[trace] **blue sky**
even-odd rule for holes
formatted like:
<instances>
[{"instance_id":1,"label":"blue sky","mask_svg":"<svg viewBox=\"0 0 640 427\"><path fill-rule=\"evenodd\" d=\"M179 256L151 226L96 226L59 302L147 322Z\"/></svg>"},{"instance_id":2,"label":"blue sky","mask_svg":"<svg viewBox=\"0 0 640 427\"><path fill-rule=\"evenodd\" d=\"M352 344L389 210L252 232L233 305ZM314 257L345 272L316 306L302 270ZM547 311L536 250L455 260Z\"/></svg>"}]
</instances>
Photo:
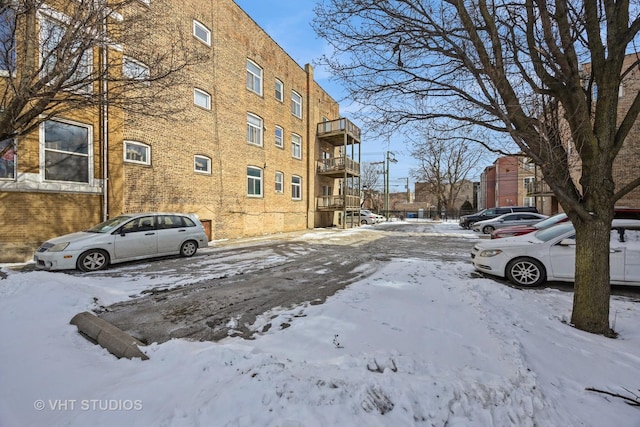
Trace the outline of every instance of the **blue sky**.
<instances>
[{"instance_id":1,"label":"blue sky","mask_svg":"<svg viewBox=\"0 0 640 427\"><path fill-rule=\"evenodd\" d=\"M313 64L327 48L327 43L317 37L310 24L314 16L315 0L234 0L237 4L273 38L299 65L303 66L308 63ZM397 141L388 146L386 141L373 139L365 134L367 129L363 129L365 135L362 141L362 162L376 162L384 160L387 149L393 151L398 162L390 165L390 192L405 191L406 180L409 176L411 190L414 191L414 179L410 177L410 169L416 168L416 161L408 153L408 149L403 141ZM336 82L331 81L328 71L315 67L315 80L335 99L340 101L341 114L347 118L351 118L349 114L350 100L343 100L345 93L341 86ZM380 176L380 186L384 182Z\"/></svg>"}]
</instances>

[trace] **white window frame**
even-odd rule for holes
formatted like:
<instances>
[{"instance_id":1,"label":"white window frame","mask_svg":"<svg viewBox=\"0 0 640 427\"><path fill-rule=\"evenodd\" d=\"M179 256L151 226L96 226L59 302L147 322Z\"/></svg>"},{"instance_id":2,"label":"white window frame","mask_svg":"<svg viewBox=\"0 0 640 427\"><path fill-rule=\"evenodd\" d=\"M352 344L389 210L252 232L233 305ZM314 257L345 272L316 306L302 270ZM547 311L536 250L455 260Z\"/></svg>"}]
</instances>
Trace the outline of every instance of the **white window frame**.
<instances>
[{"instance_id":1,"label":"white window frame","mask_svg":"<svg viewBox=\"0 0 640 427\"><path fill-rule=\"evenodd\" d=\"M275 192L280 194L285 192L284 191L284 173L280 171L276 171L275 174Z\"/></svg>"},{"instance_id":2,"label":"white window frame","mask_svg":"<svg viewBox=\"0 0 640 427\"><path fill-rule=\"evenodd\" d=\"M301 177L297 175L292 175L291 184L291 189L292 193L291 194L292 200L302 200L302 177Z\"/></svg>"},{"instance_id":3,"label":"white window frame","mask_svg":"<svg viewBox=\"0 0 640 427\"><path fill-rule=\"evenodd\" d=\"M193 22L193 36L198 40L208 46L211 46L211 30L206 26L202 23L194 19ZM205 33L204 38L199 35L197 30L201 30Z\"/></svg>"},{"instance_id":4,"label":"white window frame","mask_svg":"<svg viewBox=\"0 0 640 427\"><path fill-rule=\"evenodd\" d=\"M252 166L247 166L247 197L259 198L263 197L263 169L258 167ZM253 175L250 174L250 171L259 172L259 176ZM255 191L255 186L257 182L259 188L257 193L251 191Z\"/></svg>"},{"instance_id":5,"label":"white window frame","mask_svg":"<svg viewBox=\"0 0 640 427\"><path fill-rule=\"evenodd\" d=\"M147 166L151 165L151 148L149 145L136 141L129 140L125 140L123 146L123 156L124 162L138 164ZM129 158L129 153L135 151L130 149L130 146L134 146L143 150L146 160L138 160Z\"/></svg>"},{"instance_id":6,"label":"white window frame","mask_svg":"<svg viewBox=\"0 0 640 427\"><path fill-rule=\"evenodd\" d=\"M211 173L211 158L201 155L194 155L194 171L195 173L206 174L210 175ZM205 169L198 169L199 161L204 161L206 165Z\"/></svg>"},{"instance_id":7,"label":"white window frame","mask_svg":"<svg viewBox=\"0 0 640 427\"><path fill-rule=\"evenodd\" d=\"M294 116L300 118L302 118L302 112L303 100L301 95L297 92L293 90L292 89L291 96L291 111Z\"/></svg>"},{"instance_id":8,"label":"white window frame","mask_svg":"<svg viewBox=\"0 0 640 427\"><path fill-rule=\"evenodd\" d=\"M251 113L247 113L247 129L246 138L248 144L254 145L262 147L263 145L263 129L264 127L262 118L256 115Z\"/></svg>"},{"instance_id":9,"label":"white window frame","mask_svg":"<svg viewBox=\"0 0 640 427\"><path fill-rule=\"evenodd\" d=\"M207 92L201 89L194 88L194 104L199 107L207 110L211 110L211 95ZM198 102L203 101L205 102Z\"/></svg>"},{"instance_id":10,"label":"white window frame","mask_svg":"<svg viewBox=\"0 0 640 427\"><path fill-rule=\"evenodd\" d=\"M275 146L279 148L284 148L284 129L280 126L275 125L275 129L274 134L275 142Z\"/></svg>"},{"instance_id":11,"label":"white window frame","mask_svg":"<svg viewBox=\"0 0 640 427\"><path fill-rule=\"evenodd\" d=\"M277 79L275 79L275 94L274 92L275 99L282 103L284 102L284 84L281 80Z\"/></svg>"},{"instance_id":12,"label":"white window frame","mask_svg":"<svg viewBox=\"0 0 640 427\"><path fill-rule=\"evenodd\" d=\"M150 70L148 66L140 61L133 58L127 56L123 56L123 66L122 71L124 76L130 79L135 80L148 80L150 76Z\"/></svg>"},{"instance_id":13,"label":"white window frame","mask_svg":"<svg viewBox=\"0 0 640 427\"><path fill-rule=\"evenodd\" d=\"M0 158L0 162L4 162L7 166L3 166L5 170L3 171L6 173L10 171L11 172L11 176L4 177L0 174L0 180L9 180L14 181L16 180L17 162L16 148L17 144L15 139L10 138L0 142L0 152L5 146L11 145L12 147ZM13 164L10 170L8 168L9 164Z\"/></svg>"},{"instance_id":14,"label":"white window frame","mask_svg":"<svg viewBox=\"0 0 640 427\"><path fill-rule=\"evenodd\" d=\"M248 58L246 61L246 69L247 77L246 86L249 90L258 94L258 95L262 95L263 91L263 76L264 72L262 68L258 64ZM256 69L250 69L254 67Z\"/></svg>"},{"instance_id":15,"label":"white window frame","mask_svg":"<svg viewBox=\"0 0 640 427\"><path fill-rule=\"evenodd\" d=\"M291 135L292 153L292 157L296 159L302 159L302 138L301 136L294 133L294 134Z\"/></svg>"},{"instance_id":16,"label":"white window frame","mask_svg":"<svg viewBox=\"0 0 640 427\"><path fill-rule=\"evenodd\" d=\"M0 76L6 76L15 75L17 63L17 56L15 36L17 30L14 28L15 22L15 10L12 8L5 8L4 14L0 14L0 36L12 37L11 44L8 52L3 50L9 47L4 45L2 54L7 56L5 57L0 65ZM11 16L6 15L11 13Z\"/></svg>"},{"instance_id":17,"label":"white window frame","mask_svg":"<svg viewBox=\"0 0 640 427\"><path fill-rule=\"evenodd\" d=\"M68 25L71 25L71 18L64 14L46 7L38 11L39 31L39 62L42 72L42 76L46 78L48 71L48 65L44 64L45 58L49 58L47 45L50 35L46 31L51 28L50 25L58 27L66 33ZM89 93L93 92L93 83L91 78L87 78L93 73L93 49L89 48L82 53L80 62L76 71L68 80L72 83L76 80L81 81L85 79L89 80L83 85L79 84L76 86L67 88L70 90L82 93Z\"/></svg>"},{"instance_id":18,"label":"white window frame","mask_svg":"<svg viewBox=\"0 0 640 427\"><path fill-rule=\"evenodd\" d=\"M40 128L40 173L44 182L66 182L76 184L84 185L93 183L94 163L93 130L93 126L89 124L64 119L56 118L47 120L41 123ZM47 179L46 167L47 155L48 152L55 153L71 153L70 155L83 157L87 159L87 181L72 181L51 179ZM48 122L56 122L67 125L86 129L87 135L87 154L82 153L72 152L65 150L59 150L52 147L46 148L46 126Z\"/></svg>"}]
</instances>

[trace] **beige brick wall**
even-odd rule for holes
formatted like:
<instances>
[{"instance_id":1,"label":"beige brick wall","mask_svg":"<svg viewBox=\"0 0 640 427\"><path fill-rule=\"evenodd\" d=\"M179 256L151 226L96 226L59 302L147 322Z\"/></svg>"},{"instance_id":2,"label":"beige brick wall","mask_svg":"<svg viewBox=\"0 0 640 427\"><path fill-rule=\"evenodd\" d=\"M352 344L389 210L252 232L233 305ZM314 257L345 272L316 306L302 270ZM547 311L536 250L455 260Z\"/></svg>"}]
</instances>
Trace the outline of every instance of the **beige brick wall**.
<instances>
[{"instance_id":1,"label":"beige brick wall","mask_svg":"<svg viewBox=\"0 0 640 427\"><path fill-rule=\"evenodd\" d=\"M141 34L153 28L154 37L141 37L139 46L127 45L110 52L110 60L118 61L121 54L131 55L141 48L153 53L179 53L187 49L209 57L208 61L185 68L180 76L181 84L170 92L169 98L161 97L146 110L157 113L168 103L184 110L163 118L153 118L142 114L124 113L114 106L109 109L108 180L105 203L101 192L91 194L44 192L38 189L23 191L0 190L0 197L4 231L0 237L0 262L30 259L39 243L57 235L86 228L102 220L104 202L110 217L125 213L143 211L176 211L196 213L200 218L212 220L212 238L217 239L257 235L331 225L333 214L315 212L316 195L321 193L322 185L331 185L337 194L337 181L315 178L315 162L322 154L316 139L316 124L324 119L339 119L339 105L313 80L313 68L299 65L231 0L204 2L196 0L153 0L150 7L140 4L137 10L147 13L148 19L139 22ZM72 113L68 118L94 126L94 177L98 183L103 177L103 147L101 139L99 110ZM38 132L19 142L18 173L39 173L40 147ZM124 162L124 140L143 143L151 147L151 165L142 165ZM246 143L247 112L258 115L264 122L263 147L257 147ZM246 88L246 62L248 58L263 68L263 92L260 96ZM263 169L263 196L255 198L247 196L247 165ZM194 18L212 30L210 47L192 36ZM194 86L211 94L211 111L200 108L192 103ZM211 158L211 174L194 172L194 154ZM291 90L303 96L303 119L291 115ZM302 200L291 200L291 178L294 174L302 178ZM291 143L293 133L302 137L302 159L293 159ZM284 129L284 148L275 147L274 133L276 125ZM275 193L275 171L284 172L284 193ZM275 78L284 82L284 102L275 100Z\"/></svg>"}]
</instances>

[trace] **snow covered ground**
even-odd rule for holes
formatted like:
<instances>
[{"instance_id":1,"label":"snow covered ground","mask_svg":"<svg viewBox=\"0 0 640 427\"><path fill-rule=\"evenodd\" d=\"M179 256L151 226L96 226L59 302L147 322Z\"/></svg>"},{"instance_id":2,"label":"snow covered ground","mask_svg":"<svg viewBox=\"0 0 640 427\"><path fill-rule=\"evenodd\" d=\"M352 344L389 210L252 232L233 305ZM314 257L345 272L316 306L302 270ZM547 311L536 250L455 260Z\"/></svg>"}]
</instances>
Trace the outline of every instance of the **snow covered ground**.
<instances>
[{"instance_id":1,"label":"snow covered ground","mask_svg":"<svg viewBox=\"0 0 640 427\"><path fill-rule=\"evenodd\" d=\"M620 338L614 340L578 331L567 324L571 314L572 294L551 289L519 290L489 279L473 277L471 262L452 263L397 259L381 267L376 273L329 298L325 304L277 310L262 317L254 326L258 331L263 323L290 324L287 328L273 327L250 342L235 337L216 343L175 340L142 348L151 360L120 360L84 339L68 321L76 314L105 303L127 299L146 285L158 286L158 278L114 278L41 272L20 273L2 268L7 277L0 281L0 427L49 426L395 426L640 426L640 409L616 398L584 389L591 387L634 397L640 390L640 302L625 297L612 298L611 321ZM437 225L437 232L470 235L453 223ZM348 233L374 233L369 226Z\"/></svg>"}]
</instances>

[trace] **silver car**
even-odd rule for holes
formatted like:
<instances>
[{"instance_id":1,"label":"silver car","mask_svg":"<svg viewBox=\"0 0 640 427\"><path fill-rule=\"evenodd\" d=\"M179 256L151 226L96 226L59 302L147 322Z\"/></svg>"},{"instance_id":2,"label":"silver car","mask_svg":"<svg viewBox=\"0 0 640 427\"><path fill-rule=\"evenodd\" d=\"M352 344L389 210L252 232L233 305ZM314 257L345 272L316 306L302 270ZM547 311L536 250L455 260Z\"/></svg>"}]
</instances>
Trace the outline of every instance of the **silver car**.
<instances>
[{"instance_id":1,"label":"silver car","mask_svg":"<svg viewBox=\"0 0 640 427\"><path fill-rule=\"evenodd\" d=\"M195 215L179 213L158 213L127 214L112 218L85 231L73 233L54 238L43 243L37 250L34 256L36 268L50 270L78 269L85 272L101 270L111 264L142 259L171 255L193 256L199 248L208 247L208 238L202 224Z\"/></svg>"},{"instance_id":2,"label":"silver car","mask_svg":"<svg viewBox=\"0 0 640 427\"><path fill-rule=\"evenodd\" d=\"M525 212L520 212L518 213L512 213L504 214L492 219L475 222L472 227L474 231L480 231L485 234L490 234L495 230L499 228L516 226L521 225L531 225L548 218L548 216L535 213Z\"/></svg>"}]
</instances>

